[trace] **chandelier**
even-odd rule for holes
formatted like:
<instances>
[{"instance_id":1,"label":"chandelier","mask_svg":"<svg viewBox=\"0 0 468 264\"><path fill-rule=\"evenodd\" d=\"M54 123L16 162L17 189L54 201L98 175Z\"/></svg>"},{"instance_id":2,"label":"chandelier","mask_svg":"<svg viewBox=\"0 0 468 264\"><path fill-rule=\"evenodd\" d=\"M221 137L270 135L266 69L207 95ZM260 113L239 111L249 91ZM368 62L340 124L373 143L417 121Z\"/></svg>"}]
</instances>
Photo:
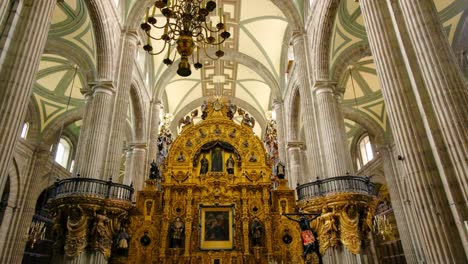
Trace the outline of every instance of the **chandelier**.
<instances>
[{"instance_id":1,"label":"chandelier","mask_svg":"<svg viewBox=\"0 0 468 264\"><path fill-rule=\"evenodd\" d=\"M216 8L216 2L203 0L172 0L159 0L154 3L151 17L149 14L150 8L146 10L146 21L141 24L141 28L146 32L147 38L147 42L143 49L152 55L157 55L163 53L167 46L167 55L163 62L169 67L174 61L177 53L179 53L181 58L178 67L177 74L184 77L191 75L191 66L189 60L189 56L194 64L195 69L199 69L203 66L200 62L200 49L204 51L205 55L211 59L216 60L223 56L222 45L231 35L226 29L225 23L226 18L223 14L222 7L218 9L219 22L214 26L209 16ZM155 52L151 44L151 40L162 40L164 44L161 49ZM218 49L215 53L216 58L209 56L206 49L211 46ZM172 59L170 58L172 46L176 46L177 51ZM154 16L158 8L163 17L158 19ZM152 34L151 29L159 30L162 34L158 35ZM196 48L196 60L194 57L194 51Z\"/></svg>"}]
</instances>

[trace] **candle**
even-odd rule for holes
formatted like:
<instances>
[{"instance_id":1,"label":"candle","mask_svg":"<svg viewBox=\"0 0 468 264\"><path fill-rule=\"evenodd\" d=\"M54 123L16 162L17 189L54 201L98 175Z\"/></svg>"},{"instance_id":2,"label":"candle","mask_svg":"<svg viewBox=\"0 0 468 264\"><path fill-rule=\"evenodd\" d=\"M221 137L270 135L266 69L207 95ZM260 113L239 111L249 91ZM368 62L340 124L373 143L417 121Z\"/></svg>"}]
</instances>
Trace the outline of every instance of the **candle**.
<instances>
[{"instance_id":1,"label":"candle","mask_svg":"<svg viewBox=\"0 0 468 264\"><path fill-rule=\"evenodd\" d=\"M200 62L200 48L201 47L197 46L197 62Z\"/></svg>"},{"instance_id":2,"label":"candle","mask_svg":"<svg viewBox=\"0 0 468 264\"><path fill-rule=\"evenodd\" d=\"M146 21L145 19L146 23L148 22L149 12L149 6L146 11Z\"/></svg>"},{"instance_id":3,"label":"candle","mask_svg":"<svg viewBox=\"0 0 468 264\"><path fill-rule=\"evenodd\" d=\"M156 5L154 5L152 13L152 17L156 16L155 15L156 9Z\"/></svg>"}]
</instances>

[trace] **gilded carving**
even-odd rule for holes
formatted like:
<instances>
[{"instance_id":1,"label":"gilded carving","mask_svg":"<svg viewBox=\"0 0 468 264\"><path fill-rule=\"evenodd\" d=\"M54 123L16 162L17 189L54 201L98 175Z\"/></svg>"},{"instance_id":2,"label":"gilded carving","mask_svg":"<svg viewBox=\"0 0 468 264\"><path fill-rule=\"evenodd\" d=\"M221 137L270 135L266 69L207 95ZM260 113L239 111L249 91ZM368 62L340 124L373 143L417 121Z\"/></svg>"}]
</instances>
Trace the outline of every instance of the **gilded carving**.
<instances>
[{"instance_id":1,"label":"gilded carving","mask_svg":"<svg viewBox=\"0 0 468 264\"><path fill-rule=\"evenodd\" d=\"M65 241L65 245L64 249L65 251L65 255L69 257L73 257L78 255L82 253L87 245L86 235L87 231L88 218L80 206L70 206L67 222L67 233Z\"/></svg>"}]
</instances>

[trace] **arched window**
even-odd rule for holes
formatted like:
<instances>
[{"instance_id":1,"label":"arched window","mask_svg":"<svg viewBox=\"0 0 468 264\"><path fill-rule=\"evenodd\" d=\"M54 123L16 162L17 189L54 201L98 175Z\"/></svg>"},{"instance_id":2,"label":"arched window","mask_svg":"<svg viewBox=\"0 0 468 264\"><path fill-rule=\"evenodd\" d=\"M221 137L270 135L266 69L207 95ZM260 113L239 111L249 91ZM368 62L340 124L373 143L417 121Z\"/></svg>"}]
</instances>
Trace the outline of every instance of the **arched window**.
<instances>
[{"instance_id":1,"label":"arched window","mask_svg":"<svg viewBox=\"0 0 468 264\"><path fill-rule=\"evenodd\" d=\"M374 158L374 154L372 145L369 136L366 134L362 136L361 137L357 143L357 157L356 162L357 160L357 166L358 170L362 168L364 166L370 161Z\"/></svg>"},{"instance_id":2,"label":"arched window","mask_svg":"<svg viewBox=\"0 0 468 264\"><path fill-rule=\"evenodd\" d=\"M29 123L27 122L25 123L24 123L20 137L24 139L26 139L28 133L29 127Z\"/></svg>"},{"instance_id":3,"label":"arched window","mask_svg":"<svg viewBox=\"0 0 468 264\"><path fill-rule=\"evenodd\" d=\"M56 153L55 157L55 161L61 165L62 167L67 168L69 163L71 151L71 145L69 142L69 141L62 137L59 142Z\"/></svg>"}]
</instances>

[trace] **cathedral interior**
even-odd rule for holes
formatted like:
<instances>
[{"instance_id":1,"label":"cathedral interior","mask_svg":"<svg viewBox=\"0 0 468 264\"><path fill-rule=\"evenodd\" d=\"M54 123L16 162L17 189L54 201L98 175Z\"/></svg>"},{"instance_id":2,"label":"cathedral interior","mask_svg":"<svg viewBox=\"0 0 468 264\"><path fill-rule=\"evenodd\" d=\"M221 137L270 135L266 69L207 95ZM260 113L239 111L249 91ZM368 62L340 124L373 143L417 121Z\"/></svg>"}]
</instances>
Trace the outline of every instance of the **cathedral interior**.
<instances>
[{"instance_id":1,"label":"cathedral interior","mask_svg":"<svg viewBox=\"0 0 468 264\"><path fill-rule=\"evenodd\" d=\"M57 263L80 264L94 263L235 264L333 264L468 263L468 0L1 0L0 11L0 263Z\"/></svg>"}]
</instances>

